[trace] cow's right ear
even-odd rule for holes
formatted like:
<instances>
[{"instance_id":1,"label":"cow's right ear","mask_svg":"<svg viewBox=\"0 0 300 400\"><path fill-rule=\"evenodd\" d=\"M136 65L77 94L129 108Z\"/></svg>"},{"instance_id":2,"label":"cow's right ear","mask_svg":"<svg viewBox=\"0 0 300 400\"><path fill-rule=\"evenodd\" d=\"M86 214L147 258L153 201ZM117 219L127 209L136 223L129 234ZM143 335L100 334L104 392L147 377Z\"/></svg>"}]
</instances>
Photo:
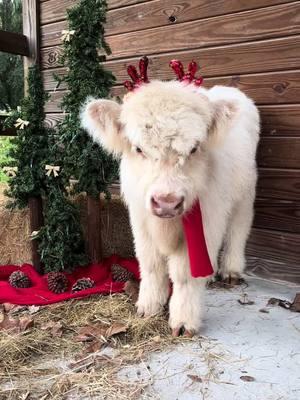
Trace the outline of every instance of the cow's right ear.
<instances>
[{"instance_id":1,"label":"cow's right ear","mask_svg":"<svg viewBox=\"0 0 300 400\"><path fill-rule=\"evenodd\" d=\"M117 102L104 99L93 99L87 101L82 110L81 117L81 122L82 126L96 142L102 145L107 151L116 155L121 155L125 150L129 148L129 144L127 139L124 134L120 120L121 107Z\"/></svg>"}]
</instances>

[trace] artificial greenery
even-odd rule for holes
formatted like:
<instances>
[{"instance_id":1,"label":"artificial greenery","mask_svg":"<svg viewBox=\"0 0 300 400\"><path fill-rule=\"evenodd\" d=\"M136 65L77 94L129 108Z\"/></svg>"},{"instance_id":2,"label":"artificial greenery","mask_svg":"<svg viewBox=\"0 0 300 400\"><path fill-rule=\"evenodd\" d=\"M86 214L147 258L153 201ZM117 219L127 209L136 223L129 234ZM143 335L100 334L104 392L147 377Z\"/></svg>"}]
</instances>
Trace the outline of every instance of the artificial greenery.
<instances>
[{"instance_id":1,"label":"artificial greenery","mask_svg":"<svg viewBox=\"0 0 300 400\"><path fill-rule=\"evenodd\" d=\"M101 148L91 140L87 134L80 126L80 111L87 98L91 97L104 98L108 97L115 80L111 72L104 69L102 63L105 59L105 55L99 55L99 52L109 53L109 48L104 39L104 31L103 24L105 23L107 7L106 0L81 0L78 5L68 10L67 17L69 25L69 30L64 40L62 62L67 68L67 74L61 78L57 76L58 84L64 82L68 89L62 101L62 107L66 115L58 129L61 142L65 149L63 164L66 176L76 178L78 182L75 187L75 192L84 192L98 199L101 192L107 192L107 185L117 178L118 172L118 163Z\"/></svg>"},{"instance_id":2,"label":"artificial greenery","mask_svg":"<svg viewBox=\"0 0 300 400\"><path fill-rule=\"evenodd\" d=\"M64 183L64 171L60 171L56 177L52 171L47 175L46 165L52 166L61 165L64 151L57 143L56 135L53 129L45 127L44 121L45 117L44 110L44 105L47 98L43 89L42 77L38 67L34 66L29 69L28 78L28 96L24 99L20 108L12 112L6 120L6 126L11 126L19 125L16 138L12 139L14 145L9 152L10 160L5 166L16 167L15 175L9 179L9 188L6 194L13 200L7 205L11 208L23 208L27 206L29 198L42 196L44 200L44 210L45 224L31 239L39 241L39 251L46 272L67 269L71 269L75 266L88 263L85 254L83 236L80 224L80 217L78 208L67 198Z\"/></svg>"},{"instance_id":3,"label":"artificial greenery","mask_svg":"<svg viewBox=\"0 0 300 400\"><path fill-rule=\"evenodd\" d=\"M66 180L65 170L61 166L63 165L64 151L57 138L56 134L53 130L49 130L48 135L48 153L45 159L45 164L51 167L57 167L60 169L56 173L52 170L45 175L44 223L44 225L38 233L35 239L39 241L39 251L41 256L41 260L44 265L44 272L61 271L65 270L72 271L76 266L85 265L89 262L86 255L83 234L80 222L80 214L79 207L70 200L65 184Z\"/></svg>"},{"instance_id":4,"label":"artificial greenery","mask_svg":"<svg viewBox=\"0 0 300 400\"><path fill-rule=\"evenodd\" d=\"M48 136L47 128L44 127L44 112L43 108L47 97L43 90L42 78L39 70L36 66L30 68L28 74L28 96L24 98L19 108L11 113L4 123L8 127L12 127L17 125L17 136L11 140L13 145L8 154L8 165L2 165L2 167L8 166L17 168L15 175L9 181L9 188L5 194L12 199L7 205L11 208L23 208L27 206L29 198L43 195L45 175L45 160L48 150Z\"/></svg>"},{"instance_id":5,"label":"artificial greenery","mask_svg":"<svg viewBox=\"0 0 300 400\"><path fill-rule=\"evenodd\" d=\"M65 82L68 90L61 105L66 115L55 131L44 126L44 105L46 98L43 88L41 75L37 67L30 69L28 82L29 92L21 107L21 111L13 112L8 119L7 126L13 126L18 119L29 122L20 128L11 155L14 161L10 164L18 167L17 175L10 180L9 196L14 199L13 206L24 207L31 196L42 196L44 200L44 214L45 224L39 231L34 233L33 240L39 240L39 249L45 272L67 270L87 263L78 207L70 199L66 189L71 178L78 181L73 192L85 192L90 196L98 199L101 192L107 193L107 185L117 177L118 166L115 160L94 143L80 126L80 110L88 97L108 97L115 78L111 73L105 70L101 64L106 56L99 56L99 51L108 53L109 49L104 40L104 32L103 28L107 7L106 0L81 0L78 5L68 11L69 30L64 40L62 61L67 68L67 74L58 79L58 83Z\"/></svg>"}]
</instances>

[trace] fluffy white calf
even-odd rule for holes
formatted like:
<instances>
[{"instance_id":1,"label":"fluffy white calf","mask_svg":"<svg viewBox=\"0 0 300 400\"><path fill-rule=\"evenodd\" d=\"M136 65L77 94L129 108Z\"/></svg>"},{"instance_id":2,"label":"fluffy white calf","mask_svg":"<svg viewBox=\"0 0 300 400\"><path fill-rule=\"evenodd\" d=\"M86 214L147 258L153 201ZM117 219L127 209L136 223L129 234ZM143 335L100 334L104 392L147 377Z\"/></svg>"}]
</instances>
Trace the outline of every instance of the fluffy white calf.
<instances>
[{"instance_id":1,"label":"fluffy white calf","mask_svg":"<svg viewBox=\"0 0 300 400\"><path fill-rule=\"evenodd\" d=\"M200 199L207 247L215 271L219 271L225 277L239 277L245 266L245 244L251 227L257 175L255 157L259 134L259 114L253 102L237 89L220 86L207 90L175 81L165 82L153 81L140 87L120 105L115 102L101 99L88 102L82 114L82 123L94 139L109 151L121 157L121 189L128 207L135 243L135 248L141 271L141 283L137 308L140 315L148 316L158 313L167 302L169 295L169 276L174 284L170 303L170 325L175 336L183 330L187 336L199 331L203 306L202 296L206 279L191 277L187 250L181 222L182 214L189 210L196 199ZM224 250L218 267L218 258L222 245Z\"/></svg>"}]
</instances>

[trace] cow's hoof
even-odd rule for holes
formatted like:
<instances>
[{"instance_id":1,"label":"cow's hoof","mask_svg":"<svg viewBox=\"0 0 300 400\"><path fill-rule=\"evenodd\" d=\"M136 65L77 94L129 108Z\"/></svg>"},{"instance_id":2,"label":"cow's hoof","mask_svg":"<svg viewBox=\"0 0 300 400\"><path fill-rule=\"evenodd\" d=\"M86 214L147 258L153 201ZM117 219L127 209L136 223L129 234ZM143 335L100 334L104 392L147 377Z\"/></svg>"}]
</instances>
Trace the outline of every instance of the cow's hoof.
<instances>
[{"instance_id":1,"label":"cow's hoof","mask_svg":"<svg viewBox=\"0 0 300 400\"><path fill-rule=\"evenodd\" d=\"M218 273L210 280L207 283L208 288L232 288L235 286L242 285L246 284L245 280L241 275L236 273L223 275L219 273Z\"/></svg>"},{"instance_id":2,"label":"cow's hoof","mask_svg":"<svg viewBox=\"0 0 300 400\"><path fill-rule=\"evenodd\" d=\"M148 304L146 305L137 303L136 305L137 309L137 315L140 317L145 317L145 318L149 317L154 316L161 313L163 311L163 307L162 305L158 303L154 303Z\"/></svg>"},{"instance_id":3,"label":"cow's hoof","mask_svg":"<svg viewBox=\"0 0 300 400\"><path fill-rule=\"evenodd\" d=\"M195 331L193 330L188 330L183 326L180 327L172 329L172 336L175 337L183 336L186 337L191 338L195 335Z\"/></svg>"}]
</instances>

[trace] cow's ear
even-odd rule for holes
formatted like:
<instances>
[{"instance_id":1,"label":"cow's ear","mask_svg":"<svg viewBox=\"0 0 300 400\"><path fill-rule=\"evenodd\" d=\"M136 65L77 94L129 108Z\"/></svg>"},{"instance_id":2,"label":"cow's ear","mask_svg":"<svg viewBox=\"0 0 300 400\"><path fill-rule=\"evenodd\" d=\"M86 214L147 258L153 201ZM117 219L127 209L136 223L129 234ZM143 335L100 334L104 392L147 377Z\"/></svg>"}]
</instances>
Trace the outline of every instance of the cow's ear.
<instances>
[{"instance_id":1,"label":"cow's ear","mask_svg":"<svg viewBox=\"0 0 300 400\"><path fill-rule=\"evenodd\" d=\"M93 139L104 147L107 151L116 155L122 154L129 146L128 141L124 134L124 130L120 121L121 106L117 102L104 99L94 99L87 101L82 110L81 117L81 123L83 128L87 130L87 131Z\"/></svg>"},{"instance_id":2,"label":"cow's ear","mask_svg":"<svg viewBox=\"0 0 300 400\"><path fill-rule=\"evenodd\" d=\"M238 112L238 107L236 103L232 101L222 100L219 100L211 102L211 121L209 125L208 135L209 145L216 146L222 142L226 136L232 124L234 119Z\"/></svg>"}]
</instances>

